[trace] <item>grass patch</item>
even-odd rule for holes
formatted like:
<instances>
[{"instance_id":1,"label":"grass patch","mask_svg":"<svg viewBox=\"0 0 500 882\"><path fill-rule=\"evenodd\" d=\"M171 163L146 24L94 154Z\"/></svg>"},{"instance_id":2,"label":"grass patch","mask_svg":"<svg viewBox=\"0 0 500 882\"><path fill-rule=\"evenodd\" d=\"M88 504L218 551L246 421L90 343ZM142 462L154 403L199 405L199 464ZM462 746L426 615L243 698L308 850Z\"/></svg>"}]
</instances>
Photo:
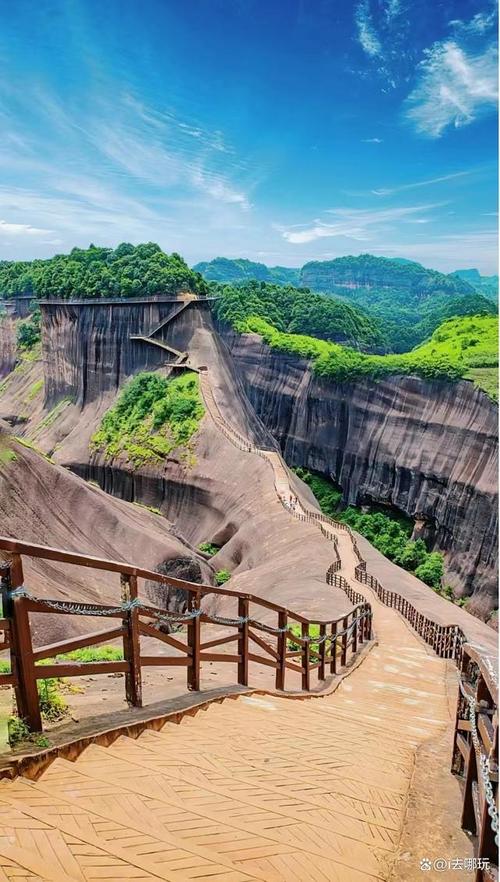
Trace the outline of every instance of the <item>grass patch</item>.
<instances>
[{"instance_id":1,"label":"grass patch","mask_svg":"<svg viewBox=\"0 0 500 882\"><path fill-rule=\"evenodd\" d=\"M44 380L42 378L32 384L24 400L24 403L28 403L34 400L39 394L43 390L44 384Z\"/></svg>"},{"instance_id":2,"label":"grass patch","mask_svg":"<svg viewBox=\"0 0 500 882\"><path fill-rule=\"evenodd\" d=\"M480 367L470 369L463 377L470 380L480 388L494 401L498 401L499 376L498 367Z\"/></svg>"},{"instance_id":3,"label":"grass patch","mask_svg":"<svg viewBox=\"0 0 500 882\"><path fill-rule=\"evenodd\" d=\"M208 555L213 556L220 551L220 547L212 543L208 542L204 542L198 545L198 549L202 552Z\"/></svg>"},{"instance_id":4,"label":"grass patch","mask_svg":"<svg viewBox=\"0 0 500 882\"><path fill-rule=\"evenodd\" d=\"M215 575L215 582L217 586L220 586L227 582L231 578L231 574L225 569L220 569Z\"/></svg>"},{"instance_id":5,"label":"grass patch","mask_svg":"<svg viewBox=\"0 0 500 882\"><path fill-rule=\"evenodd\" d=\"M93 647L86 647L74 650L66 653L55 656L55 661L72 661L82 663L89 663L105 661L122 661L124 657L122 648L108 645Z\"/></svg>"},{"instance_id":6,"label":"grass patch","mask_svg":"<svg viewBox=\"0 0 500 882\"><path fill-rule=\"evenodd\" d=\"M70 404L74 403L72 397L64 397L50 410L37 426L36 430L36 434L39 435L41 431L48 428L54 424L66 407Z\"/></svg>"},{"instance_id":7,"label":"grass patch","mask_svg":"<svg viewBox=\"0 0 500 882\"><path fill-rule=\"evenodd\" d=\"M348 347L307 336L281 332L260 317L252 316L236 324L240 333L251 332L259 334L272 349L290 353L312 360L315 373L339 382L347 382L367 377L375 379L392 375L417 375L429 380L434 379L452 381L465 377L470 370L498 365L498 346L497 342L498 320L496 316L479 315L450 319L439 326L428 341L410 352L401 354L373 355L364 354Z\"/></svg>"},{"instance_id":8,"label":"grass patch","mask_svg":"<svg viewBox=\"0 0 500 882\"><path fill-rule=\"evenodd\" d=\"M162 514L161 510L156 507L147 505L139 502L134 501L133 504L146 510L156 515L162 516ZM99 486L98 483L97 486Z\"/></svg>"},{"instance_id":9,"label":"grass patch","mask_svg":"<svg viewBox=\"0 0 500 882\"><path fill-rule=\"evenodd\" d=\"M103 417L100 428L91 438L91 449L104 451L110 457L125 454L135 467L147 462L161 460L176 448L185 448L187 454L191 454L189 442L199 426L204 410L199 391L197 374L187 372L169 380L157 374L143 372L132 379L121 393L117 402Z\"/></svg>"}]
</instances>

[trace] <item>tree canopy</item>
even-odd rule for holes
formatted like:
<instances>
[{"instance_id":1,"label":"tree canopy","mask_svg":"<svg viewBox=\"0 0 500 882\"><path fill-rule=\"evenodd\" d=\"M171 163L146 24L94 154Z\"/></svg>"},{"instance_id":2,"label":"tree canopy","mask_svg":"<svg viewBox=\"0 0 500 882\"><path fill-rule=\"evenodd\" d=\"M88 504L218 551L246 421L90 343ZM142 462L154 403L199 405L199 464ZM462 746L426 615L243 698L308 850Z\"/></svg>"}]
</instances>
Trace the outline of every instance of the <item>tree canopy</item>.
<instances>
[{"instance_id":1,"label":"tree canopy","mask_svg":"<svg viewBox=\"0 0 500 882\"><path fill-rule=\"evenodd\" d=\"M369 317L364 311L337 299L324 295L311 293L308 289L299 289L289 285L282 286L263 282L251 281L239 286L212 284L212 290L220 296L214 307L217 317L228 322L237 329L251 316L257 316L272 324L277 330L294 334L308 334L323 340L348 342L353 346L361 348L385 348L384 336L378 322Z\"/></svg>"},{"instance_id":2,"label":"tree canopy","mask_svg":"<svg viewBox=\"0 0 500 882\"><path fill-rule=\"evenodd\" d=\"M160 294L175 294L184 289L203 295L207 293L208 285L200 274L191 269L178 253L166 254L154 242L135 246L124 242L115 249L100 247L93 245L86 249L75 248L68 254L62 254L46 260L20 261L0 261L0 294L7 298L22 294L31 294L38 298L64 298L136 297Z\"/></svg>"}]
</instances>

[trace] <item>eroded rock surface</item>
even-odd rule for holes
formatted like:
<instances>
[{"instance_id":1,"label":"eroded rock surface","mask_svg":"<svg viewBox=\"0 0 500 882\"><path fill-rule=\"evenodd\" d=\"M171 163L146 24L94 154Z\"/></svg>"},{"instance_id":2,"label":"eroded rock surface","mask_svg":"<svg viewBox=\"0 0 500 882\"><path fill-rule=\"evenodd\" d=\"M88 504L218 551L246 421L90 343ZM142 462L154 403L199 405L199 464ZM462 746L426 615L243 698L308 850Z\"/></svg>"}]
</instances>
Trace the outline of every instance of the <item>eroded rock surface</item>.
<instances>
[{"instance_id":1,"label":"eroded rock surface","mask_svg":"<svg viewBox=\"0 0 500 882\"><path fill-rule=\"evenodd\" d=\"M290 355L273 352L255 335L240 336L227 332L226 339L247 395L261 420L280 444L288 464L307 467L329 476L341 486L346 503L356 505L374 502L391 505L419 521L419 532L432 546L445 552L448 580L459 594L473 594L471 610L484 617L496 606L497 558L497 409L485 394L468 382L455 383L427 382L414 376L340 384L315 376L307 362Z\"/></svg>"}]
</instances>

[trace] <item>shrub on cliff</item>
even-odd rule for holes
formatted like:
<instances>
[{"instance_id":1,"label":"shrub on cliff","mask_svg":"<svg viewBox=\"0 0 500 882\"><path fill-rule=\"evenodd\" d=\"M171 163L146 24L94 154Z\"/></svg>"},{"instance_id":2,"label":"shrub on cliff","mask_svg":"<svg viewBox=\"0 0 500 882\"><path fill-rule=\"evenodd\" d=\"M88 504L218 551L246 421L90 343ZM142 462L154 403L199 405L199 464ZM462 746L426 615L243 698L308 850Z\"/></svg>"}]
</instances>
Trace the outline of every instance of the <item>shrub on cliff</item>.
<instances>
[{"instance_id":1,"label":"shrub on cliff","mask_svg":"<svg viewBox=\"0 0 500 882\"><path fill-rule=\"evenodd\" d=\"M104 451L108 456L126 455L135 466L163 458L174 449L180 447L189 447L189 441L196 431L204 412L199 392L197 375L190 373L184 373L172 379L167 379L157 374L144 372L139 374L130 381L121 393L116 404L103 417L100 428L91 439L91 449Z\"/></svg>"},{"instance_id":2,"label":"shrub on cliff","mask_svg":"<svg viewBox=\"0 0 500 882\"><path fill-rule=\"evenodd\" d=\"M25 350L31 350L36 344L40 342L41 336L41 317L40 310L36 308L29 318L19 321L17 328L16 338L18 347Z\"/></svg>"}]
</instances>

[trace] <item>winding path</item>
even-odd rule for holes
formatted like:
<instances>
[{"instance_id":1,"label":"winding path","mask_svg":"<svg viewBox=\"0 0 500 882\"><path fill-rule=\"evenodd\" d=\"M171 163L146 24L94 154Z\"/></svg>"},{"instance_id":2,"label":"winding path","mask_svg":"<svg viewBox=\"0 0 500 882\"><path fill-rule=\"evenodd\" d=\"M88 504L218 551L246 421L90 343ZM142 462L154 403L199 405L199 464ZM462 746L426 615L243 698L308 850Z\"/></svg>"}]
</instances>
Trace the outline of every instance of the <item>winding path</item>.
<instances>
[{"instance_id":1,"label":"winding path","mask_svg":"<svg viewBox=\"0 0 500 882\"><path fill-rule=\"evenodd\" d=\"M107 748L93 743L73 762L58 758L36 782L21 778L0 782L0 880L85 882L137 880L206 880L210 882L365 882L389 879L398 853L417 750L424 742L435 739L451 725L445 684L451 662L436 657L394 610L383 605L368 587L362 591L373 606L377 644L330 695L299 701L276 696L240 695L158 731L146 730L136 739L122 736ZM273 467L277 494L286 497L291 493L286 467L277 453L258 451L221 417L205 372L201 372L201 387L208 413L224 434L241 449L265 457ZM357 561L349 532L337 530L343 577L352 582ZM294 516L309 518L310 514L302 504ZM317 525L325 532L335 528L325 519ZM415 880L422 876L415 866Z\"/></svg>"}]
</instances>

